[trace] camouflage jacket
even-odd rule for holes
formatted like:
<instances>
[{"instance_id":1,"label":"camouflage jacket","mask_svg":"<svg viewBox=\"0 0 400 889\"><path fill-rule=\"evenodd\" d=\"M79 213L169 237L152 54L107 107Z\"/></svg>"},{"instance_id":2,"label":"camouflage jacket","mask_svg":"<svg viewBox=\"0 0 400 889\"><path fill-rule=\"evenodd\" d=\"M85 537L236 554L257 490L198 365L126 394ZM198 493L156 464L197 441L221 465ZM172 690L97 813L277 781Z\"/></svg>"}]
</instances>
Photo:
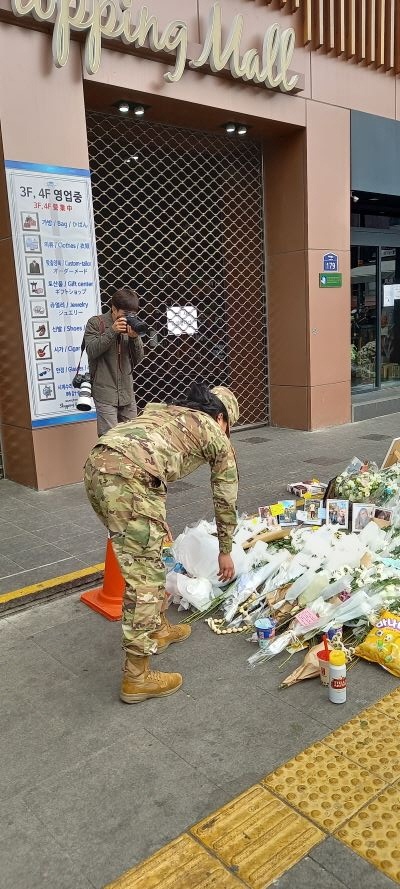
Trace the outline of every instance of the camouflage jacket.
<instances>
[{"instance_id":1,"label":"camouflage jacket","mask_svg":"<svg viewBox=\"0 0 400 889\"><path fill-rule=\"evenodd\" d=\"M150 474L162 480L165 484L183 478L202 465L209 463L211 468L211 483L220 549L220 553L230 553L232 548L232 538L237 522L236 504L238 491L238 475L235 455L230 440L210 416L200 411L193 411L183 407L160 404L149 404L138 419L117 426L101 437L101 444L123 455Z\"/></svg>"},{"instance_id":2,"label":"camouflage jacket","mask_svg":"<svg viewBox=\"0 0 400 889\"><path fill-rule=\"evenodd\" d=\"M85 331L85 343L92 383L93 400L103 403L123 406L133 403L133 381L132 368L136 366L142 361L144 352L141 337L130 338L126 335L117 335L112 326L113 322L111 310L102 316L93 316L87 323Z\"/></svg>"}]
</instances>

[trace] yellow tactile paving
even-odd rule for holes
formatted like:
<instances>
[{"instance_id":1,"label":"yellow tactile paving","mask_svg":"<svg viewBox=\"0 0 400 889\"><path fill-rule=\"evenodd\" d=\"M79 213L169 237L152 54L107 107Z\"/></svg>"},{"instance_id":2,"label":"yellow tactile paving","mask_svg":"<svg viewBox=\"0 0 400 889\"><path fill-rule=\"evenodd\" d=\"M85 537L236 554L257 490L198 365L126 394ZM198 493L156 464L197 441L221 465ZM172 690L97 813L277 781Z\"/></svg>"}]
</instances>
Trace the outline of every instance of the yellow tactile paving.
<instances>
[{"instance_id":1,"label":"yellow tactile paving","mask_svg":"<svg viewBox=\"0 0 400 889\"><path fill-rule=\"evenodd\" d=\"M312 824L261 786L257 785L192 828L192 833L230 868L234 871L243 882L252 889L264 889L306 855L312 847L324 839L324 834Z\"/></svg>"},{"instance_id":2,"label":"yellow tactile paving","mask_svg":"<svg viewBox=\"0 0 400 889\"><path fill-rule=\"evenodd\" d=\"M222 864L199 845L194 839L185 834L164 847L145 862L140 864L109 885L104 889L243 889L243 884L224 868Z\"/></svg>"},{"instance_id":3,"label":"yellow tactile paving","mask_svg":"<svg viewBox=\"0 0 400 889\"><path fill-rule=\"evenodd\" d=\"M400 686L373 706L370 710L374 710L380 712L393 719L400 720Z\"/></svg>"},{"instance_id":4,"label":"yellow tactile paving","mask_svg":"<svg viewBox=\"0 0 400 889\"><path fill-rule=\"evenodd\" d=\"M381 790L385 787L386 782L362 768L356 763L337 753L325 743L318 742L266 777L261 784L268 787L326 830L332 832Z\"/></svg>"},{"instance_id":5,"label":"yellow tactile paving","mask_svg":"<svg viewBox=\"0 0 400 889\"><path fill-rule=\"evenodd\" d=\"M343 827L337 832L336 836L358 854L382 871L395 882L400 883L400 781L397 784L388 788L362 809Z\"/></svg>"},{"instance_id":6,"label":"yellow tactile paving","mask_svg":"<svg viewBox=\"0 0 400 889\"><path fill-rule=\"evenodd\" d=\"M398 778L400 774L400 748L398 723L390 718L385 718L384 713L376 708L371 708L369 712L365 712L356 717L324 739L324 743L334 748L339 752L345 752L346 757L354 760L363 768L390 783Z\"/></svg>"},{"instance_id":7,"label":"yellow tactile paving","mask_svg":"<svg viewBox=\"0 0 400 889\"><path fill-rule=\"evenodd\" d=\"M294 758L243 794L195 826L187 833L170 843L149 859L125 874L104 889L241 889L264 889L301 859L328 834L332 834L392 879L400 883L400 748L396 732L400 710L400 687L385 698Z\"/></svg>"}]
</instances>

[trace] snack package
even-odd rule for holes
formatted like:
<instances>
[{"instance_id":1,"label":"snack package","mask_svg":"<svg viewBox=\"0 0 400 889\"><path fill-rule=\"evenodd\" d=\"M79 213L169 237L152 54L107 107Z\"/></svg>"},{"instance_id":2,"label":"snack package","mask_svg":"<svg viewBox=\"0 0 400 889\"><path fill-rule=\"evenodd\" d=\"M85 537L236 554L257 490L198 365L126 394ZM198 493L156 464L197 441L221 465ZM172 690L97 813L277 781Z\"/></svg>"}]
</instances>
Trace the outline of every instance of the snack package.
<instances>
[{"instance_id":1,"label":"snack package","mask_svg":"<svg viewBox=\"0 0 400 889\"><path fill-rule=\"evenodd\" d=\"M356 655L371 662L377 663L393 675L400 678L400 615L392 613L388 611L383 611L376 625L368 634L366 638L355 650Z\"/></svg>"}]
</instances>

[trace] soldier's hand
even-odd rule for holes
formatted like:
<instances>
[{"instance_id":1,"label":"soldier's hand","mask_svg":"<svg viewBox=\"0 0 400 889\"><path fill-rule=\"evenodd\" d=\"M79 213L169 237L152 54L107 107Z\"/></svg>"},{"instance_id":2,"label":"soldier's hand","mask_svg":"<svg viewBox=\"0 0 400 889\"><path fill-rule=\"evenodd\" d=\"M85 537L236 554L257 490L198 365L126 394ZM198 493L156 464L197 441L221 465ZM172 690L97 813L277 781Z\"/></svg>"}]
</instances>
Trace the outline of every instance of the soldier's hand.
<instances>
[{"instance_id":1,"label":"soldier's hand","mask_svg":"<svg viewBox=\"0 0 400 889\"><path fill-rule=\"evenodd\" d=\"M219 572L218 577L220 581L226 582L232 580L235 574L234 564L230 554L220 553L219 556Z\"/></svg>"}]
</instances>

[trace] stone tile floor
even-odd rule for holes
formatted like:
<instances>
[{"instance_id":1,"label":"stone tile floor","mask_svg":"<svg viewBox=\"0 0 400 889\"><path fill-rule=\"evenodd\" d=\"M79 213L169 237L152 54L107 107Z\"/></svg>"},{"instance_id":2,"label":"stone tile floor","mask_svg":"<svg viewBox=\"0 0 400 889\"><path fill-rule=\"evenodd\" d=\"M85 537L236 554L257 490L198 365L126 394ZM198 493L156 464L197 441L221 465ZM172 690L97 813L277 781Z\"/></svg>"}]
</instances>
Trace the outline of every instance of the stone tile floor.
<instances>
[{"instance_id":1,"label":"stone tile floor","mask_svg":"<svg viewBox=\"0 0 400 889\"><path fill-rule=\"evenodd\" d=\"M87 610L76 593L0 618L0 710L2 753L0 760L0 886L9 889L99 889L183 831L395 687L398 681L373 664L359 663L349 673L348 704L338 708L330 704L319 682L306 682L285 691L278 689L282 678L296 666L296 658L280 670L283 657L252 671L246 665L251 646L241 637L215 637L204 624L197 624L188 642L159 656L157 668L183 671L184 688L173 697L133 707L122 706L118 698L120 675L120 627ZM32 577L49 577L100 560L105 534L86 503L81 485L38 494L5 481L0 483L2 591L32 582ZM251 512L262 502L271 502L283 494L287 480L298 480L315 473L328 480L356 454L381 461L393 437L398 435L399 417L395 416L312 434L267 428L236 433L233 441L238 451L241 476L240 508ZM386 888L394 884L352 853L327 840L278 882L279 886L335 887L360 885ZM212 511L206 470L201 470L171 490L169 520L174 533Z\"/></svg>"},{"instance_id":2,"label":"stone tile floor","mask_svg":"<svg viewBox=\"0 0 400 889\"><path fill-rule=\"evenodd\" d=\"M2 479L0 483L0 594L100 563L104 560L106 533L87 501L82 484L38 492ZM399 414L312 433L266 427L234 433L233 442L237 450L240 473L240 490L239 507L241 511L253 512L262 502L270 502L284 494L287 483L315 475L326 481L339 472L354 454L369 457L381 462L393 437L400 434ZM203 517L212 518L213 512L207 467L170 487L168 503L170 525L174 534L179 533L185 525Z\"/></svg>"},{"instance_id":3,"label":"stone tile floor","mask_svg":"<svg viewBox=\"0 0 400 889\"><path fill-rule=\"evenodd\" d=\"M252 648L241 636L216 637L205 624L195 624L191 638L153 661L156 668L183 671L184 688L173 697L129 707L118 702L121 663L120 628L87 609L75 594L0 619L0 713L2 748L0 760L0 886L9 889L100 889L195 823L243 791L290 758L396 687L398 681L375 665L359 662L349 673L348 703L338 708L330 704L319 681L304 682L286 691L278 688L282 680L302 658L298 655L282 667L287 654L251 671L246 662ZM354 887L358 884L384 888L395 885L353 854L327 840L299 864L277 885L319 887Z\"/></svg>"}]
</instances>

